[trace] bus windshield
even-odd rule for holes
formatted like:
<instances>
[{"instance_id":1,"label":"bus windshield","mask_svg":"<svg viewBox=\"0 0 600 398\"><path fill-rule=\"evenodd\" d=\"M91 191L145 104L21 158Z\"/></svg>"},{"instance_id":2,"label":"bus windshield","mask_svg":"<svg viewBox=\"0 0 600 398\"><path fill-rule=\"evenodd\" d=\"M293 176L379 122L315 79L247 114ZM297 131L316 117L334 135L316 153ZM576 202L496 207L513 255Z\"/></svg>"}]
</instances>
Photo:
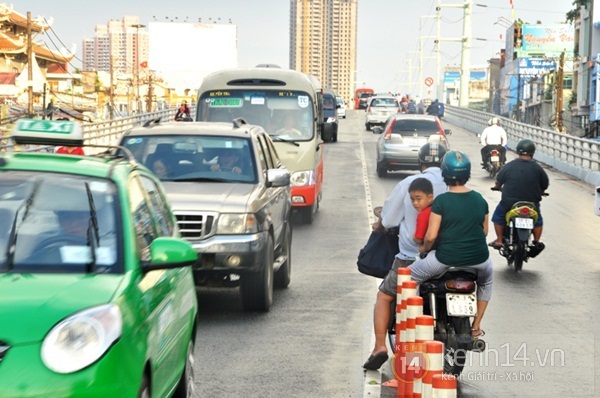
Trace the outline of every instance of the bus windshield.
<instances>
[{"instance_id":1,"label":"bus windshield","mask_svg":"<svg viewBox=\"0 0 600 398\"><path fill-rule=\"evenodd\" d=\"M308 141L314 139L314 120L312 99L307 93L299 91L281 90L216 90L203 93L199 101L197 120L208 121L229 122L238 117L243 117L248 123L262 126L273 139L279 139L298 141Z\"/></svg>"}]
</instances>

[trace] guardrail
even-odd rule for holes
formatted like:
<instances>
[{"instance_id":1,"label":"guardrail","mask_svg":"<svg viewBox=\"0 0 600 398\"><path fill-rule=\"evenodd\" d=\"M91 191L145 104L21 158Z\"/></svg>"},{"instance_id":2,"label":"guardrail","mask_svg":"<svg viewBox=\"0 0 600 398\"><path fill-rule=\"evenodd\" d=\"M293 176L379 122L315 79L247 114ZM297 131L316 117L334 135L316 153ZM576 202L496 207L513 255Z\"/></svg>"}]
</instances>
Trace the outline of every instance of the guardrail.
<instances>
[{"instance_id":1,"label":"guardrail","mask_svg":"<svg viewBox=\"0 0 600 398\"><path fill-rule=\"evenodd\" d=\"M521 123L511 119L500 117L502 127L507 131L509 148L514 150L521 139L531 139L536 145L536 152L534 158L538 161L565 173L577 178L582 181L593 186L600 186L600 142L570 135ZM453 124L477 134L481 133L487 125L490 118L497 115L470 109L451 106L446 106L444 119Z\"/></svg>"},{"instance_id":2,"label":"guardrail","mask_svg":"<svg viewBox=\"0 0 600 398\"><path fill-rule=\"evenodd\" d=\"M85 143L95 145L116 145L123 134L133 128L149 120L155 119L160 117L166 120L173 120L177 109L168 109L149 113L139 114L126 118L110 120L92 123L83 123L82 127ZM15 146L10 135L0 137L0 151L12 151ZM37 151L46 149L49 147L31 146L27 148L19 148L24 151Z\"/></svg>"}]
</instances>

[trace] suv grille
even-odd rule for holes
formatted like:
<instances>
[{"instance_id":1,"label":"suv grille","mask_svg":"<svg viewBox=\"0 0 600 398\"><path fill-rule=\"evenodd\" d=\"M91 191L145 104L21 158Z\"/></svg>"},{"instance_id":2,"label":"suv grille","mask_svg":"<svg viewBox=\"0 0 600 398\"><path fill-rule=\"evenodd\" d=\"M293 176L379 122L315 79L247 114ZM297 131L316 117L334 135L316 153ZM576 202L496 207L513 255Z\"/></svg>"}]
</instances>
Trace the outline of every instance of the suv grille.
<instances>
[{"instance_id":1,"label":"suv grille","mask_svg":"<svg viewBox=\"0 0 600 398\"><path fill-rule=\"evenodd\" d=\"M217 213L194 212L186 213L174 212L177 220L177 224L183 238L189 240L202 240L214 235L215 223L214 223L217 217Z\"/></svg>"}]
</instances>

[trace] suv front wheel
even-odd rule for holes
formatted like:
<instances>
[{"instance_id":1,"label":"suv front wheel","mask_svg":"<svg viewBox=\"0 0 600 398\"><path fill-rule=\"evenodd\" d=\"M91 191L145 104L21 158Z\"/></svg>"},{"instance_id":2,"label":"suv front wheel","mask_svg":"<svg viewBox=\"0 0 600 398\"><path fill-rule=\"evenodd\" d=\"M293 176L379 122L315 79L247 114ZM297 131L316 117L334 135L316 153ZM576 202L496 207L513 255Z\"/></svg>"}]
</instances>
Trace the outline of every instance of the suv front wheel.
<instances>
[{"instance_id":1,"label":"suv front wheel","mask_svg":"<svg viewBox=\"0 0 600 398\"><path fill-rule=\"evenodd\" d=\"M273 290L274 274L273 270L274 256L274 245L272 237L268 236L267 242L264 253L262 257L262 263L258 272L254 273L247 273L242 276L241 283L241 290L242 304L245 311L268 311L273 301Z\"/></svg>"}]
</instances>

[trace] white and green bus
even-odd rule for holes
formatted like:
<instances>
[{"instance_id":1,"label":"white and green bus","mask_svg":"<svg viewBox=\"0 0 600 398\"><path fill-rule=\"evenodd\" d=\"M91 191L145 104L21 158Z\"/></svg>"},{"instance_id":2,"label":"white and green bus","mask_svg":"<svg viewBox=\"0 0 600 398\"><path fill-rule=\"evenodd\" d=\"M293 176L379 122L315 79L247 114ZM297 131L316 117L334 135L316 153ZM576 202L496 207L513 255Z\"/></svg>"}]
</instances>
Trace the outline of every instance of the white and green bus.
<instances>
[{"instance_id":1,"label":"white and green bus","mask_svg":"<svg viewBox=\"0 0 600 398\"><path fill-rule=\"evenodd\" d=\"M289 69L259 67L221 70L208 75L203 79L198 94L196 121L210 121L229 122L238 117L242 117L249 123L263 126L271 137L282 163L291 172L291 192L293 209L301 213L301 218L304 223L312 223L322 195L323 171L323 156L322 141L336 141L333 123L323 120L322 88L315 77Z\"/></svg>"}]
</instances>

